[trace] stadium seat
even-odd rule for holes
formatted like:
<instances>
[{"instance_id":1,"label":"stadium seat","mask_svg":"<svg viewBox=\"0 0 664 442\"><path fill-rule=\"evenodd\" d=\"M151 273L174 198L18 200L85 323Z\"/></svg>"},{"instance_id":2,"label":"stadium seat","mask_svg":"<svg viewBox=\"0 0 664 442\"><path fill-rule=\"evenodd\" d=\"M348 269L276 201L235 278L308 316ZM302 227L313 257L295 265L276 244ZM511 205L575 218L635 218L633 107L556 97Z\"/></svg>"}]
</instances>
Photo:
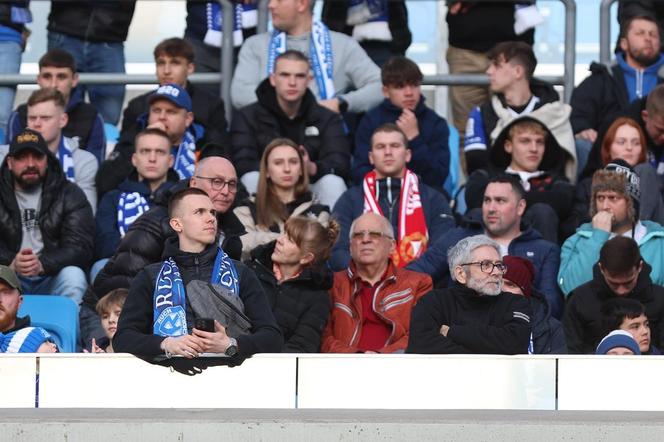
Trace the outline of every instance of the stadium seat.
<instances>
[{"instance_id":1,"label":"stadium seat","mask_svg":"<svg viewBox=\"0 0 664 442\"><path fill-rule=\"evenodd\" d=\"M448 142L450 153L450 160L449 173L444 184L444 188L450 197L453 197L458 189L459 183L460 168L459 149L459 134L455 127L449 124L449 130L450 132Z\"/></svg>"},{"instance_id":2,"label":"stadium seat","mask_svg":"<svg viewBox=\"0 0 664 442\"><path fill-rule=\"evenodd\" d=\"M76 346L78 338L79 318L79 309L75 302L65 296L27 294L23 296L23 300L18 312L18 316L22 316L29 315L31 319L31 325L41 327L47 330L53 337L61 352L71 353L76 352Z\"/></svg>"}]
</instances>

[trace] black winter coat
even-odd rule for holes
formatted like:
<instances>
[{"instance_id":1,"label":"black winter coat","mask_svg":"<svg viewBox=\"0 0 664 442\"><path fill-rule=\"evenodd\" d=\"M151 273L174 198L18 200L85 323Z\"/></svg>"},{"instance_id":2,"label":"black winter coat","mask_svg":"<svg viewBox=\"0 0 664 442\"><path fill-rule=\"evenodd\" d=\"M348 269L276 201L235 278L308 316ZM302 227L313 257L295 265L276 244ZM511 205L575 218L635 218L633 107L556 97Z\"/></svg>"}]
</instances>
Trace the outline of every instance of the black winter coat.
<instances>
[{"instance_id":1,"label":"black winter coat","mask_svg":"<svg viewBox=\"0 0 664 442\"><path fill-rule=\"evenodd\" d=\"M132 283L119 320L117 331L113 339L113 347L115 352L125 352L139 355L156 356L164 353L160 346L165 337L153 335L154 314L153 309L153 300L155 283L163 263L159 262L148 266L138 274ZM244 313L250 320L252 325L250 334L234 336L238 343L238 357L242 359L257 353L268 353L279 352L283 342L281 333L267 302L264 292L254 273L238 261L234 261L239 281L239 295L244 304ZM177 238L168 238L162 258L172 257L177 264L185 287L191 280L210 280L217 252L217 245L211 245L200 253L190 253L179 250ZM189 330L193 327L195 316L188 302L186 306L187 325Z\"/></svg>"},{"instance_id":2,"label":"black winter coat","mask_svg":"<svg viewBox=\"0 0 664 442\"><path fill-rule=\"evenodd\" d=\"M534 350L534 354L566 354L567 350L565 337L562 325L560 321L551 316L551 308L543 295L533 289L529 300L533 313L532 335Z\"/></svg>"},{"instance_id":3,"label":"black winter coat","mask_svg":"<svg viewBox=\"0 0 664 442\"><path fill-rule=\"evenodd\" d=\"M595 354L596 346L606 333L602 320L601 306L604 302L616 296L607 285L598 267L597 263L593 268L593 280L581 285L571 292L568 298L563 321L569 354ZM651 334L651 345L659 347L664 340L664 287L653 284L650 277L651 266L644 262L642 270L639 275L635 289L625 297L641 302L644 306L646 314L650 322Z\"/></svg>"},{"instance_id":4,"label":"black winter coat","mask_svg":"<svg viewBox=\"0 0 664 442\"><path fill-rule=\"evenodd\" d=\"M247 266L254 271L262 285L273 313L284 337L283 352L309 353L319 352L323 330L329 317L331 309L331 303L328 291L333 286L333 273L323 265L304 268L299 275L280 284L276 279L272 271L272 264L271 255L274 251L275 241L257 248L251 253L251 260L247 262Z\"/></svg>"},{"instance_id":5,"label":"black winter coat","mask_svg":"<svg viewBox=\"0 0 664 442\"><path fill-rule=\"evenodd\" d=\"M91 208L83 192L76 184L69 182L63 172L57 159L49 153L46 158L48 162L46 175L42 185L41 206L39 218L39 225L44 245L43 249L39 257L46 276L54 276L66 266L75 266L85 269L89 266L93 256L94 227L94 219ZM13 177L5 159L0 168L0 264L9 265L20 250L22 239L22 228L21 215L14 191Z\"/></svg>"},{"instance_id":6,"label":"black winter coat","mask_svg":"<svg viewBox=\"0 0 664 442\"><path fill-rule=\"evenodd\" d=\"M100 42L124 42L127 38L128 31L133 17L135 6L135 0L88 1L54 0L51 4L51 8L48 20L48 30L75 37L85 41Z\"/></svg>"}]
</instances>

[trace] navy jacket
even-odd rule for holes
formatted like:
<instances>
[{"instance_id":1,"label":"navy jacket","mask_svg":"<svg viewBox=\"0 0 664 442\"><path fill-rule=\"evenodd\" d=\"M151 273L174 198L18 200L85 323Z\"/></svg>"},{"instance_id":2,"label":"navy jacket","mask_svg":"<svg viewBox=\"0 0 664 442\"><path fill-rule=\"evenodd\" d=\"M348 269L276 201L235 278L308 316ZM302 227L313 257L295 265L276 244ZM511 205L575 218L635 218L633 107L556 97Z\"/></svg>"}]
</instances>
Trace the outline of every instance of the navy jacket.
<instances>
[{"instance_id":1,"label":"navy jacket","mask_svg":"<svg viewBox=\"0 0 664 442\"><path fill-rule=\"evenodd\" d=\"M450 155L448 142L449 132L447 121L425 105L423 96L415 109L420 134L408 143L412 153L411 161L407 165L410 170L419 175L425 184L442 191L444 183L449 173ZM361 121L356 133L353 157L353 180L355 184L361 184L364 176L374 168L369 162L368 155L370 148L371 137L375 129L386 123L395 123L402 113L402 109L393 104L386 98L380 105L366 113Z\"/></svg>"},{"instance_id":2,"label":"navy jacket","mask_svg":"<svg viewBox=\"0 0 664 442\"><path fill-rule=\"evenodd\" d=\"M563 299L557 284L557 274L560 262L560 250L559 246L542 238L539 232L529 227L522 226L522 233L509 244L508 255L519 256L529 259L537 270L533 286L545 295L554 317L561 318L563 310ZM485 233L481 220L481 212L478 208L468 214L464 219L465 226L452 229L429 247L423 256L408 265L407 269L429 274L436 281L444 280L449 285L450 277L447 259L447 250L463 238Z\"/></svg>"},{"instance_id":3,"label":"navy jacket","mask_svg":"<svg viewBox=\"0 0 664 442\"><path fill-rule=\"evenodd\" d=\"M565 336L562 323L551 315L551 309L544 295L533 289L532 294L529 300L533 315L532 320L532 337L534 350L534 354L567 354L567 349Z\"/></svg>"},{"instance_id":4,"label":"navy jacket","mask_svg":"<svg viewBox=\"0 0 664 442\"><path fill-rule=\"evenodd\" d=\"M345 270L350 263L349 238L350 226L355 219L364 213L364 202L363 189L361 185L352 187L343 193L334 206L332 217L340 224L340 234L332 249L329 261L330 266L333 271ZM428 186L420 183L419 190L429 237L429 246L455 226L454 219L448 202L444 195ZM390 211L386 206L385 198L380 198L379 203L384 214L391 222L395 232L398 232L398 213L399 201L394 206L394 210ZM387 192L380 192L381 196Z\"/></svg>"}]
</instances>

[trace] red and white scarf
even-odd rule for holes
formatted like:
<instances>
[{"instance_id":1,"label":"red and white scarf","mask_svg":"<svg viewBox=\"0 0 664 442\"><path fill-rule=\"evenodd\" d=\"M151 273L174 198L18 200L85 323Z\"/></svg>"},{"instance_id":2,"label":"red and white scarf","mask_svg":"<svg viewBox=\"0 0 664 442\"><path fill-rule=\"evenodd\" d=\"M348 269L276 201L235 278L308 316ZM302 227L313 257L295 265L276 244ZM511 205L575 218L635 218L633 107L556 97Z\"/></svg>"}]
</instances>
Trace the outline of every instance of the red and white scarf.
<instances>
[{"instance_id":1,"label":"red and white scarf","mask_svg":"<svg viewBox=\"0 0 664 442\"><path fill-rule=\"evenodd\" d=\"M428 238L428 232L420 195L417 175L407 169L402 182L400 195L398 221L398 228L396 248L392 256L392 260L395 266L402 267L421 256L427 248ZM364 212L372 212L385 216L376 198L376 173L372 171L365 175L363 182L364 200Z\"/></svg>"}]
</instances>

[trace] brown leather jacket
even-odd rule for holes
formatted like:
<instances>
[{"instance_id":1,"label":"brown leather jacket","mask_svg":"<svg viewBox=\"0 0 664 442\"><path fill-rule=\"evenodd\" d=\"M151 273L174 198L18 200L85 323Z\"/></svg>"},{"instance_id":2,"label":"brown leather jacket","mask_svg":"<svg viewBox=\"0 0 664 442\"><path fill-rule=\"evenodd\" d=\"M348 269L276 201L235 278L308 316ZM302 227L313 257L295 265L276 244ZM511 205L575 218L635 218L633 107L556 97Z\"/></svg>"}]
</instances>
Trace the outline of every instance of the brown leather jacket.
<instances>
[{"instance_id":1,"label":"brown leather jacket","mask_svg":"<svg viewBox=\"0 0 664 442\"><path fill-rule=\"evenodd\" d=\"M403 352L407 346L411 314L411 310L419 299L433 288L431 279L429 275L395 267L390 261L385 277L374 292L373 306L375 313L392 326L392 332L384 347L378 352L385 353ZM321 351L327 353L355 353L362 333L362 303L358 296L361 286L361 279L355 272L354 262L348 269L334 273L334 284L330 292L333 304L333 309L323 334Z\"/></svg>"}]
</instances>

